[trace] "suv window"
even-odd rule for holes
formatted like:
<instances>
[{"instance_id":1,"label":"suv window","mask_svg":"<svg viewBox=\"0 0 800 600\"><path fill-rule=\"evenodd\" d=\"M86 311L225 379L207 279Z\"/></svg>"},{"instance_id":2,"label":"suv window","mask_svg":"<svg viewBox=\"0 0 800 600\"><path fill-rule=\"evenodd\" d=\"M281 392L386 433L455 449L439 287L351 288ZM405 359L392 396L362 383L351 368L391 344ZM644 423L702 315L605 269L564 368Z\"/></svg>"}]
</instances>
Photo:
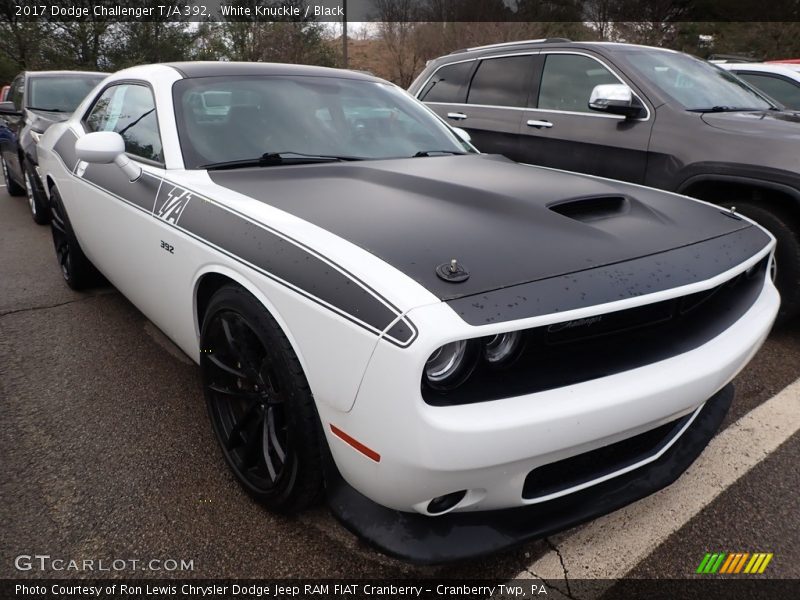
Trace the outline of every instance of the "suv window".
<instances>
[{"instance_id":1,"label":"suv window","mask_svg":"<svg viewBox=\"0 0 800 600\"><path fill-rule=\"evenodd\" d=\"M688 110L702 112L707 111L736 109L755 110L767 110L772 106L759 94L731 73L705 61L681 53L663 50L648 50L629 53L627 59L634 70L663 92L667 94Z\"/></svg>"},{"instance_id":2,"label":"suv window","mask_svg":"<svg viewBox=\"0 0 800 600\"><path fill-rule=\"evenodd\" d=\"M526 55L482 60L472 80L467 101L470 104L477 104L499 106L526 107L527 101L528 83L533 70L533 56Z\"/></svg>"},{"instance_id":3,"label":"suv window","mask_svg":"<svg viewBox=\"0 0 800 600\"><path fill-rule=\"evenodd\" d=\"M12 81L7 100L13 102L16 111L21 111L22 109L24 88L24 77L20 75Z\"/></svg>"},{"instance_id":4,"label":"suv window","mask_svg":"<svg viewBox=\"0 0 800 600\"><path fill-rule=\"evenodd\" d=\"M29 77L29 92L26 104L27 108L71 113L97 84L106 77L102 74L83 74L79 75L64 74L57 76L35 76Z\"/></svg>"},{"instance_id":5,"label":"suv window","mask_svg":"<svg viewBox=\"0 0 800 600\"><path fill-rule=\"evenodd\" d=\"M800 109L800 83L794 83L777 76L763 73L745 72L737 72L738 76L762 91L788 108L794 110Z\"/></svg>"},{"instance_id":6,"label":"suv window","mask_svg":"<svg viewBox=\"0 0 800 600\"><path fill-rule=\"evenodd\" d=\"M89 132L104 131L113 131L119 133L124 139L127 153L157 162L163 162L162 147L158 127L153 97L149 88L142 85L123 84L108 87L96 101L84 122Z\"/></svg>"},{"instance_id":7,"label":"suv window","mask_svg":"<svg viewBox=\"0 0 800 600\"><path fill-rule=\"evenodd\" d=\"M428 102L457 103L463 103L468 78L474 65L474 61L468 61L445 66L437 70L434 75L419 94L419 99Z\"/></svg>"},{"instance_id":8,"label":"suv window","mask_svg":"<svg viewBox=\"0 0 800 600\"><path fill-rule=\"evenodd\" d=\"M591 113L596 114L588 106L591 93L596 85L618 83L620 82L609 70L596 60L587 56L563 54L549 54L546 58L541 80L538 102L538 108L543 109Z\"/></svg>"}]
</instances>

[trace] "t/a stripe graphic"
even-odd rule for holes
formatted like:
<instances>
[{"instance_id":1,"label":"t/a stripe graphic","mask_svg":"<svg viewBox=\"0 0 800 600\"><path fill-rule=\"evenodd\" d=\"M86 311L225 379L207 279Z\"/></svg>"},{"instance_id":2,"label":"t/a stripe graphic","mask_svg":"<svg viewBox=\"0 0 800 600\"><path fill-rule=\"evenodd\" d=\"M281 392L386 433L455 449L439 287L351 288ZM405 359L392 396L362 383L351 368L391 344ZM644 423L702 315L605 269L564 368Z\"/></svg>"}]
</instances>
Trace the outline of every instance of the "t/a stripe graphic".
<instances>
[{"instance_id":1,"label":"t/a stripe graphic","mask_svg":"<svg viewBox=\"0 0 800 600\"><path fill-rule=\"evenodd\" d=\"M186 190L174 186L168 193L168 198L157 211L157 216L172 224L177 224L180 217L189 202L192 198L192 194Z\"/></svg>"}]
</instances>

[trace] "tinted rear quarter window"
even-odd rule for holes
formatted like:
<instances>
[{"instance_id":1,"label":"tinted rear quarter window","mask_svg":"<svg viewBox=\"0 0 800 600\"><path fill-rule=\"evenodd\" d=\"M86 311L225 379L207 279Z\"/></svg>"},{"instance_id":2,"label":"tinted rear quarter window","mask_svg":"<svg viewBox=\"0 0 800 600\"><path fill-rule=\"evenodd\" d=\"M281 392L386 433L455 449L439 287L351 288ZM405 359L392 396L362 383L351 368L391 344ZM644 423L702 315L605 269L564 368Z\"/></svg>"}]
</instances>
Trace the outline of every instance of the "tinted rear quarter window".
<instances>
[{"instance_id":1,"label":"tinted rear quarter window","mask_svg":"<svg viewBox=\"0 0 800 600\"><path fill-rule=\"evenodd\" d=\"M533 70L533 56L515 56L509 57L486 59L482 60L472 80L467 101L470 104L476 104L498 106L525 107L527 103L528 89Z\"/></svg>"},{"instance_id":2,"label":"tinted rear quarter window","mask_svg":"<svg viewBox=\"0 0 800 600\"><path fill-rule=\"evenodd\" d=\"M468 78L474 66L475 61L470 61L452 64L442 67L436 71L419 95L420 100L428 102L457 103L463 103L465 98Z\"/></svg>"}]
</instances>

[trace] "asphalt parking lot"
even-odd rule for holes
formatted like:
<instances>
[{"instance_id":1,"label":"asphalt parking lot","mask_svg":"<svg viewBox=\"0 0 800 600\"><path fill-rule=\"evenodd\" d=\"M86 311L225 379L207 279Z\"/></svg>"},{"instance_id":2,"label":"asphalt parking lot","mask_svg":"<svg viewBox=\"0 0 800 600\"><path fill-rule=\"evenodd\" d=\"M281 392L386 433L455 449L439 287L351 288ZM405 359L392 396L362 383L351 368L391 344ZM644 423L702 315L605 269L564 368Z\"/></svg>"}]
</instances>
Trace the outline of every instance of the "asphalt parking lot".
<instances>
[{"instance_id":1,"label":"asphalt parking lot","mask_svg":"<svg viewBox=\"0 0 800 600\"><path fill-rule=\"evenodd\" d=\"M674 486L609 517L490 558L451 566L414 567L377 554L339 526L323 507L296 517L275 517L247 498L228 473L211 433L201 392L198 369L113 287L77 294L66 287L56 266L49 229L32 223L24 198L12 198L0 187L0 405L3 425L0 429L0 523L0 577L46 576L54 573L18 572L13 559L20 554L48 554L53 557L192 560L191 572L137 571L136 576L248 577L395 577L500 578L541 577L555 585L586 577L636 577L679 578L691 576L706 551L775 553L765 577L800 578L800 383L800 323L776 329L751 365L738 377L735 403L714 446ZM132 576L124 571L108 575Z\"/></svg>"}]
</instances>

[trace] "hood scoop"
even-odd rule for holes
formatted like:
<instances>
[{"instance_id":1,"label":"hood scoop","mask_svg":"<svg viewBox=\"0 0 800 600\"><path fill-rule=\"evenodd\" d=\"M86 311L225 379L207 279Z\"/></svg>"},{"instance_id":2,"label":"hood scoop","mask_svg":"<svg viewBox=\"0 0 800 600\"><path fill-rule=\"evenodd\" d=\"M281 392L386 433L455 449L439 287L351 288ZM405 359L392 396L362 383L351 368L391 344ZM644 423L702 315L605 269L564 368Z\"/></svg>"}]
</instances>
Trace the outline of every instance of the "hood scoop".
<instances>
[{"instance_id":1,"label":"hood scoop","mask_svg":"<svg viewBox=\"0 0 800 600\"><path fill-rule=\"evenodd\" d=\"M596 196L567 200L548 205L550 210L566 217L582 222L591 222L616 217L626 213L629 209L629 200L622 196Z\"/></svg>"}]
</instances>

